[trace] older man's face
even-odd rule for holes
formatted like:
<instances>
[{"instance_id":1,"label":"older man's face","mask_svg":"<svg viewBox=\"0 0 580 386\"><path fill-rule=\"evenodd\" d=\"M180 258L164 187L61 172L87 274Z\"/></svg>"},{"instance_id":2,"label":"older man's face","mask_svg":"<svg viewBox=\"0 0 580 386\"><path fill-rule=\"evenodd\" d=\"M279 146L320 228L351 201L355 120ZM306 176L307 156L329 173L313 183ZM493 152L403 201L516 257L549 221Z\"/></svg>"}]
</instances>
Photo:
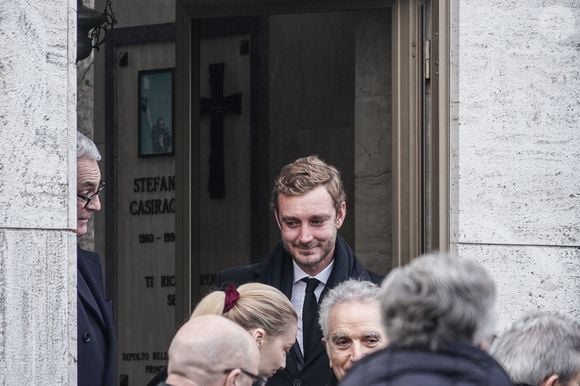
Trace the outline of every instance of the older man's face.
<instances>
[{"instance_id":1,"label":"older man's face","mask_svg":"<svg viewBox=\"0 0 580 386\"><path fill-rule=\"evenodd\" d=\"M96 192L97 192L101 178L101 173L97 161L86 158L77 159L77 194L84 196L90 196ZM77 198L77 236L81 236L87 233L87 224L93 214L101 209L100 197L96 196L87 206L86 202L81 199Z\"/></svg>"},{"instance_id":2,"label":"older man's face","mask_svg":"<svg viewBox=\"0 0 580 386\"><path fill-rule=\"evenodd\" d=\"M328 336L324 341L329 358L331 367L337 379L341 380L352 364L368 354L386 346L386 339L381 326L379 306L378 302L364 303L356 301L340 303L331 308L328 318Z\"/></svg>"}]
</instances>

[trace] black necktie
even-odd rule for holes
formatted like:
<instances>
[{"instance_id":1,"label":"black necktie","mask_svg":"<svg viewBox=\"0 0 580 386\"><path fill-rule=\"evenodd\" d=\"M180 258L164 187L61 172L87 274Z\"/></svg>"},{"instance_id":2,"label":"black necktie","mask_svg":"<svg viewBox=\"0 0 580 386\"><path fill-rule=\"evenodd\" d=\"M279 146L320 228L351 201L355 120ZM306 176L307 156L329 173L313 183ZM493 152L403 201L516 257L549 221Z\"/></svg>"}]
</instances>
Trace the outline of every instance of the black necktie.
<instances>
[{"instance_id":1,"label":"black necktie","mask_svg":"<svg viewBox=\"0 0 580 386\"><path fill-rule=\"evenodd\" d=\"M309 359L313 352L317 344L321 339L321 332L318 323L319 306L314 291L320 282L314 278L304 278L303 281L307 283L302 313L303 329L303 344L304 342L303 351L305 360Z\"/></svg>"}]
</instances>

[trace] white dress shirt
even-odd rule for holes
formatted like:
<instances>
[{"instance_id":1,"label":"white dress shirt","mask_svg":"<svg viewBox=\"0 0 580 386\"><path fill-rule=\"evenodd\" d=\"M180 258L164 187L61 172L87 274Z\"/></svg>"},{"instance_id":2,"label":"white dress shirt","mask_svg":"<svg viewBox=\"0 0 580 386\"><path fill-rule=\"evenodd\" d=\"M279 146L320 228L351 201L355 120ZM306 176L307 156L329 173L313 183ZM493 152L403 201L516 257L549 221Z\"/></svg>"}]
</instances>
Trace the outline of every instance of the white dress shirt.
<instances>
[{"instance_id":1,"label":"white dress shirt","mask_svg":"<svg viewBox=\"0 0 580 386\"><path fill-rule=\"evenodd\" d=\"M328 280L333 268L334 261L331 262L325 269L315 276L311 276L306 273L293 261L294 279L292 291L291 301L298 316L297 339L302 352L304 355L303 344L303 331L302 314L306 287L306 283L301 279L306 278L315 278L320 281L314 292L315 295L318 301L322 292Z\"/></svg>"}]
</instances>

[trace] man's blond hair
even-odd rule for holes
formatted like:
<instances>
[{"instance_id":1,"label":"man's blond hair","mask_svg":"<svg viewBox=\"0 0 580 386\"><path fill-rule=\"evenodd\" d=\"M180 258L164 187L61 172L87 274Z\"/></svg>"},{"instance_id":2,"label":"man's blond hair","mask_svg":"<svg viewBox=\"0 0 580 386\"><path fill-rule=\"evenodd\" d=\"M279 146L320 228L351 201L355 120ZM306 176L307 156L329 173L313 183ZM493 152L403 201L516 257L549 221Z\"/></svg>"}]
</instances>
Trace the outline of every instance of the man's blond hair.
<instances>
[{"instance_id":1,"label":"man's blond hair","mask_svg":"<svg viewBox=\"0 0 580 386\"><path fill-rule=\"evenodd\" d=\"M320 186L324 186L332 198L336 211L340 209L342 203L346 201L346 195L340 173L335 167L326 163L316 155L311 155L306 157L300 158L282 168L279 175L275 181L272 192L270 205L272 209L277 212L278 206L278 199L280 194L291 196L301 195L307 193Z\"/></svg>"}]
</instances>

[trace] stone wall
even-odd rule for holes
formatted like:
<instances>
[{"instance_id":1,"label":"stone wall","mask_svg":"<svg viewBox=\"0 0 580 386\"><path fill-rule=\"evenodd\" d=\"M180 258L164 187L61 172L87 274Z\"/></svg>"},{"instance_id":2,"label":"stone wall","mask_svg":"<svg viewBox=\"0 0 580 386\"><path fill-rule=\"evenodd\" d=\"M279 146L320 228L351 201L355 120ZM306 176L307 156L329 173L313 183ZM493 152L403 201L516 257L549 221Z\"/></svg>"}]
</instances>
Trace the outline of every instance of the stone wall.
<instances>
[{"instance_id":1,"label":"stone wall","mask_svg":"<svg viewBox=\"0 0 580 386\"><path fill-rule=\"evenodd\" d=\"M484 262L498 283L500 328L504 328L524 312L531 309L556 310L580 318L580 147L580 3L573 1L550 1L528 0L483 2L475 0L460 0L452 13L452 81L451 85L452 139L452 187L451 202L452 220L451 245L459 254Z\"/></svg>"},{"instance_id":2,"label":"stone wall","mask_svg":"<svg viewBox=\"0 0 580 386\"><path fill-rule=\"evenodd\" d=\"M392 157L391 134L391 78L390 9L359 12L356 17L355 38L355 175L355 193L354 202L356 209L355 232L356 255L364 262L366 267L382 273L388 272L392 265L392 174L391 161Z\"/></svg>"},{"instance_id":3,"label":"stone wall","mask_svg":"<svg viewBox=\"0 0 580 386\"><path fill-rule=\"evenodd\" d=\"M32 2L24 0L0 1L0 39L2 46L0 57L0 174L0 385L76 384L76 214L76 148L76 0L59 0L48 2Z\"/></svg>"}]
</instances>

